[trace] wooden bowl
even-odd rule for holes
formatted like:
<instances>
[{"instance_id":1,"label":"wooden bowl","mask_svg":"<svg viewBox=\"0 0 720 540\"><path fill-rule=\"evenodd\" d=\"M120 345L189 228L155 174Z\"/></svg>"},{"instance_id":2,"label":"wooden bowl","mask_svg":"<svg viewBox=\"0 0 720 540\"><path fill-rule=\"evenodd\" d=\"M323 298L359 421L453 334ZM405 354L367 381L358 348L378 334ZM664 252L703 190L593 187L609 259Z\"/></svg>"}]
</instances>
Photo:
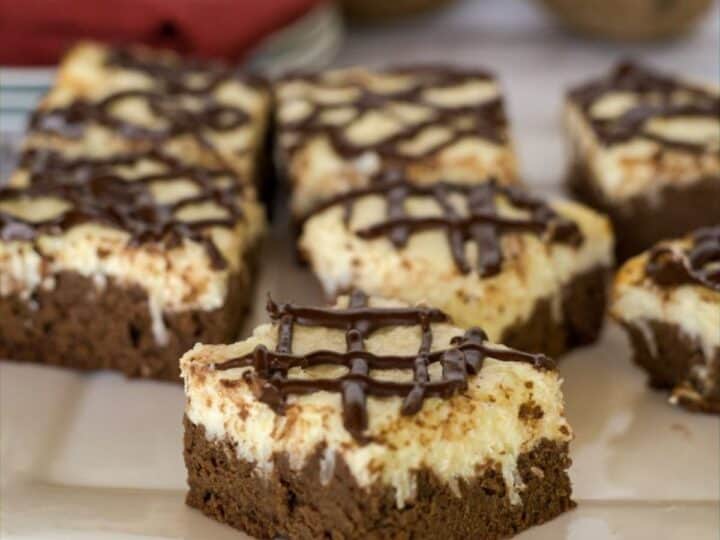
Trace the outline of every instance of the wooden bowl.
<instances>
[{"instance_id":1,"label":"wooden bowl","mask_svg":"<svg viewBox=\"0 0 720 540\"><path fill-rule=\"evenodd\" d=\"M689 29L712 4L714 0L539 0L542 4L568 26L580 32L617 40L649 40L667 38L681 34Z\"/></svg>"}]
</instances>

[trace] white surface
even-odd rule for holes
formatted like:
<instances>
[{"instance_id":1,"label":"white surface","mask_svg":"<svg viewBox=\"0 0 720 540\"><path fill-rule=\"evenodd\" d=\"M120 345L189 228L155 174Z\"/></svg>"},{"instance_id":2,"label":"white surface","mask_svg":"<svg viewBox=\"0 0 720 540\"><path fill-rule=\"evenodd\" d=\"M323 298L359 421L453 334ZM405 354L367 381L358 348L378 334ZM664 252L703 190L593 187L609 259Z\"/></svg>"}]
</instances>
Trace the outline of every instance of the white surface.
<instances>
[{"instance_id":1,"label":"white surface","mask_svg":"<svg viewBox=\"0 0 720 540\"><path fill-rule=\"evenodd\" d=\"M4 540L225 539L245 538L241 533L215 523L183 505L185 476L181 453L183 396L181 387L163 383L127 381L115 374L80 375L71 371L3 363L0 367L0 535ZM522 534L517 538L542 540L667 539L718 540L720 528L720 418L690 414L666 405L664 395L647 389L643 373L632 365L626 339L611 325L598 345L569 355L562 363L568 414L577 436L571 448L574 464L571 470L578 508L545 525ZM491 66L498 72L507 90L514 131L526 178L541 192L557 191L565 164L559 121L562 90L569 84L606 69L620 54L629 53L663 67L693 75L717 78L719 41L718 7L699 32L686 39L664 45L625 47L580 41L551 27L524 2L505 0L465 2L449 12L425 17L396 28L353 30L339 60L339 64L420 61L444 61ZM279 223L268 243L251 326L265 318L262 309L266 290L279 299L320 301L319 289L306 269L295 267L286 224Z\"/></svg>"}]
</instances>

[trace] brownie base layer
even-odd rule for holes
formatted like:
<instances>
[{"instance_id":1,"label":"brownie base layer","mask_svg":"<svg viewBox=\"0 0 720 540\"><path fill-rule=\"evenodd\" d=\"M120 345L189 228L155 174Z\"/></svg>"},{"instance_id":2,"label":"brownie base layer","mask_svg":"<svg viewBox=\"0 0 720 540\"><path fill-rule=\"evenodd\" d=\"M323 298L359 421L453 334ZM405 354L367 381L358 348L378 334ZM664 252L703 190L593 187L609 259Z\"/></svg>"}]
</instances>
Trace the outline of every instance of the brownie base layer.
<instances>
[{"instance_id":1,"label":"brownie base layer","mask_svg":"<svg viewBox=\"0 0 720 540\"><path fill-rule=\"evenodd\" d=\"M511 347L530 352L543 353L551 357L556 357L576 347L591 344L597 340L603 326L607 301L607 293L611 276L611 269L599 266L573 278L560 292L560 319L556 314L558 309L554 306L555 298L546 298L538 301L531 314L526 320L514 324L504 331L499 342Z\"/></svg>"},{"instance_id":2,"label":"brownie base layer","mask_svg":"<svg viewBox=\"0 0 720 540\"><path fill-rule=\"evenodd\" d=\"M616 234L616 254L619 263L648 249L661 240L683 236L695 229L720 223L720 176L706 178L684 187L668 186L651 198L643 196L635 196L622 203L616 203L609 201L598 191L592 178L584 165L576 163L573 167L567 181L569 191L580 201L605 213L609 216Z\"/></svg>"},{"instance_id":3,"label":"brownie base layer","mask_svg":"<svg viewBox=\"0 0 720 540\"><path fill-rule=\"evenodd\" d=\"M290 470L286 455L275 456L273 472L267 476L258 476L253 464L238 458L233 444L228 441L207 441L204 427L195 425L185 418L185 458L190 489L186 502L210 517L261 539L286 538L296 540L315 539L414 539L479 540L505 538L531 526L545 522L575 506L571 498L571 486L566 470L570 464L567 444L543 440L535 449L519 457L519 473L527 487L521 494L522 504L510 504L500 467L489 467L470 480L459 482L460 497L428 470L417 471L417 497L402 509L397 508L394 489L378 483L364 489L359 486L342 459L336 458L334 474L324 486L320 481L321 448L300 471Z\"/></svg>"},{"instance_id":4,"label":"brownie base layer","mask_svg":"<svg viewBox=\"0 0 720 540\"><path fill-rule=\"evenodd\" d=\"M633 348L633 361L648 373L650 386L659 389L671 390L671 400L691 411L720 414L720 348L716 348L713 358L708 358L696 341L685 334L679 326L659 321L647 321L642 329L630 323L622 323L630 338Z\"/></svg>"},{"instance_id":5,"label":"brownie base layer","mask_svg":"<svg viewBox=\"0 0 720 540\"><path fill-rule=\"evenodd\" d=\"M193 310L176 313L165 313L163 317L169 341L161 346L155 340L146 292L138 286L124 286L109 278L103 288L97 288L92 279L73 272L57 274L55 287L51 290L38 289L29 300L13 295L0 298L0 358L22 362L29 362L87 370L110 369L120 371L129 377L145 377L180 382L179 358L197 342L212 343L227 342L236 338L241 321L251 296L251 287L238 275L232 276L227 303L222 307L211 311Z\"/></svg>"}]
</instances>

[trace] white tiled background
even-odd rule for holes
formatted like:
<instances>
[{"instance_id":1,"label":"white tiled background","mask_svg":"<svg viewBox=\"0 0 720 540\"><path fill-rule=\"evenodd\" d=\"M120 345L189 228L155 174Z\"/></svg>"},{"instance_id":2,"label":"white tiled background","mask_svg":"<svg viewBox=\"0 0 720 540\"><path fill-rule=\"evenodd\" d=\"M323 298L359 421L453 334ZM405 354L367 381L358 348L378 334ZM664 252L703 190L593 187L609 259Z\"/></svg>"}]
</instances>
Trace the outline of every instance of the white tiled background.
<instances>
[{"instance_id":1,"label":"white tiled background","mask_svg":"<svg viewBox=\"0 0 720 540\"><path fill-rule=\"evenodd\" d=\"M81 375L74 372L5 363L0 366L0 538L7 539L129 540L142 538L237 539L243 535L206 519L183 505L185 477L181 454L182 388L170 384L128 381L114 374ZM600 344L568 356L562 363L568 414L577 436L572 448L574 463L572 474L578 508L553 522L525 533L518 538L543 540L666 539L716 540L720 538L720 419L692 414L668 407L662 395L646 389L643 374L631 365L627 343L616 327L609 326ZM508 102L525 177L539 192L557 192L566 162L558 118L562 89L606 69L617 58L628 54L660 67L718 81L720 41L720 6L716 3L706 22L692 36L666 44L624 46L580 40L556 29L529 4L518 0L478 0L462 2L450 10L391 27L351 29L337 60L337 64L436 61L489 66L500 74L508 95ZM262 308L265 291L272 291L276 298L318 302L321 297L308 271L294 266L286 224L278 222L268 243L251 326L264 318ZM9 98L6 81L17 82L18 71L0 73L0 129L5 147L22 122L22 111L33 98L33 90ZM29 86L48 84L49 73L30 72Z\"/></svg>"}]
</instances>

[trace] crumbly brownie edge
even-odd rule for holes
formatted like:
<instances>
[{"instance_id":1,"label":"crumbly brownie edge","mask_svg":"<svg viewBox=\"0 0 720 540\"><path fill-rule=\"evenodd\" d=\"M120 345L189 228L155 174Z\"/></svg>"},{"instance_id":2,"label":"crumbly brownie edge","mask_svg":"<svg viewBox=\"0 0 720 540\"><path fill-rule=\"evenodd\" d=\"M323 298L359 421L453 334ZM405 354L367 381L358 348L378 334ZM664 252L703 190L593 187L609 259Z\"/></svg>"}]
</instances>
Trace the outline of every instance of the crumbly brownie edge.
<instances>
[{"instance_id":1,"label":"crumbly brownie edge","mask_svg":"<svg viewBox=\"0 0 720 540\"><path fill-rule=\"evenodd\" d=\"M571 194L582 202L607 214L610 218L616 233L616 254L619 263L647 249L659 241L668 238L679 237L697 228L717 224L720 217L720 176L713 176L705 178L686 186L669 186L664 188L650 198L640 194L620 203L609 201L597 188L591 174L584 163L575 161L567 178L566 185Z\"/></svg>"},{"instance_id":2,"label":"crumbly brownie edge","mask_svg":"<svg viewBox=\"0 0 720 540\"><path fill-rule=\"evenodd\" d=\"M67 367L83 370L109 369L119 371L132 378L141 377L181 382L178 358L197 342L220 343L234 340L252 297L252 285L242 273L231 274L225 305L213 310L194 310L164 313L163 317L168 337L167 345L159 345L154 338L147 294L141 287L121 284L109 278L101 289L91 279L74 272L63 272L56 275L56 286L51 290L38 289L28 300L16 295L0 297L0 358L9 360Z\"/></svg>"},{"instance_id":3,"label":"crumbly brownie edge","mask_svg":"<svg viewBox=\"0 0 720 540\"><path fill-rule=\"evenodd\" d=\"M634 362L648 373L648 382L652 388L671 390L671 400L691 411L715 414L720 414L720 348L716 348L713 358L708 358L696 340L684 333L678 325L655 320L644 322L642 327L629 322L621 322L632 343ZM697 368L707 372L706 381L701 381L698 377Z\"/></svg>"},{"instance_id":4,"label":"crumbly brownie edge","mask_svg":"<svg viewBox=\"0 0 720 540\"><path fill-rule=\"evenodd\" d=\"M611 277L611 268L603 266L597 266L574 277L570 282L563 286L560 292L560 304L561 318L557 318L555 304L558 300L555 296L539 299L529 317L506 328L498 341L510 347L531 352L543 353L553 357L559 356L576 347L594 343L598 338L603 326L607 301L607 294ZM482 327L482 321L477 322Z\"/></svg>"},{"instance_id":5,"label":"crumbly brownie edge","mask_svg":"<svg viewBox=\"0 0 720 540\"><path fill-rule=\"evenodd\" d=\"M287 455L273 455L274 470L267 476L258 475L253 464L238 458L233 443L227 440L208 441L204 427L194 425L185 417L185 458L190 489L186 501L188 505L199 509L209 517L232 526L260 539L289 538L296 540L325 538L334 540L362 538L367 539L490 539L505 538L531 526L545 522L574 507L571 497L571 485L566 470L571 464L567 444L544 439L531 451L521 455L518 462L519 472L527 488L521 492L522 504L514 505L510 503L499 466L481 469L475 478L457 481L460 498L428 469L417 471L417 497L402 509L397 509L394 488L377 483L365 488L360 487L341 458L336 456L334 470L328 482L321 484L320 471L323 449L319 448L300 471L290 469Z\"/></svg>"}]
</instances>

